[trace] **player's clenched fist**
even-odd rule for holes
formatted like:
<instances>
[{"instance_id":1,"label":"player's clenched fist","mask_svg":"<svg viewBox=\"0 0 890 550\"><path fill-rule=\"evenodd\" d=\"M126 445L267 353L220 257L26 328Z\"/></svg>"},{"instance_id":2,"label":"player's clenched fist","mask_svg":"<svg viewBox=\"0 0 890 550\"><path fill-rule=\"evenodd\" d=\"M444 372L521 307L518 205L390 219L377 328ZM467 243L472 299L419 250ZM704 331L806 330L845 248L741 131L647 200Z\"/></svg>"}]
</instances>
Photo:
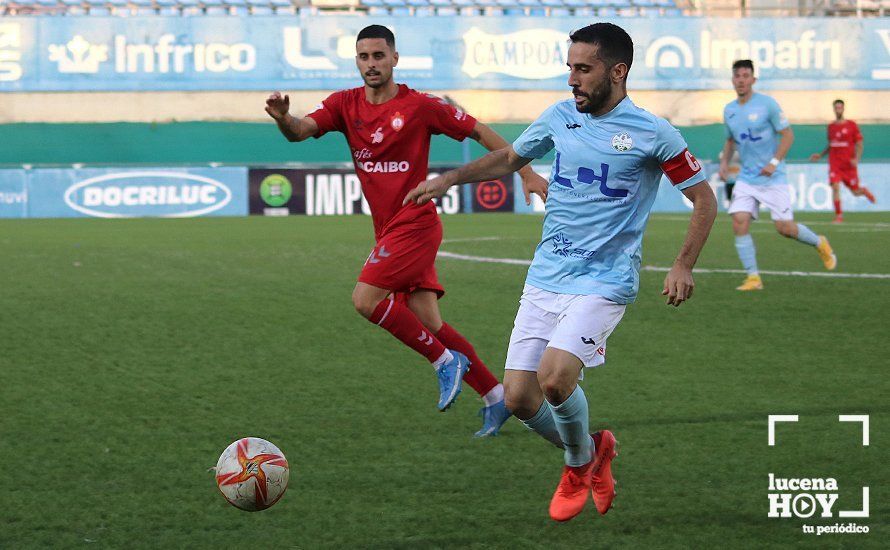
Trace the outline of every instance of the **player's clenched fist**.
<instances>
[{"instance_id":1,"label":"player's clenched fist","mask_svg":"<svg viewBox=\"0 0 890 550\"><path fill-rule=\"evenodd\" d=\"M282 96L279 92L276 91L267 98L265 110L273 119L277 120L282 118L288 114L289 110L289 96L287 95Z\"/></svg>"},{"instance_id":2,"label":"player's clenched fist","mask_svg":"<svg viewBox=\"0 0 890 550\"><path fill-rule=\"evenodd\" d=\"M409 191L403 201L403 205L413 202L418 205L422 205L435 198L443 196L452 184L446 174L437 177L426 181L420 184L415 188Z\"/></svg>"}]
</instances>

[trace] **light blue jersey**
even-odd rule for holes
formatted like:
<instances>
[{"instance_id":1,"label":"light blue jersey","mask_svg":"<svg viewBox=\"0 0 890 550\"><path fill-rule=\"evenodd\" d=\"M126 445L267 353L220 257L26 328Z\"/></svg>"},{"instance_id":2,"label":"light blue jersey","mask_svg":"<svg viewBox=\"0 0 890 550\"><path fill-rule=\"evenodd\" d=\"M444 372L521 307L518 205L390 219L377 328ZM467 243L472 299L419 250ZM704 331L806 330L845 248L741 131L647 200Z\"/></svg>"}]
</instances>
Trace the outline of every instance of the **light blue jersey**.
<instances>
[{"instance_id":1,"label":"light blue jersey","mask_svg":"<svg viewBox=\"0 0 890 550\"><path fill-rule=\"evenodd\" d=\"M516 153L525 158L541 158L555 147L556 157L552 167L541 242L537 247L526 281L530 285L553 292L568 294L599 295L621 304L633 302L638 292L642 237L664 170L677 188L683 189L706 180L700 165L687 150L687 146L680 133L666 121L635 106L629 98L625 98L611 112L598 117L578 112L572 99L559 102L547 109L512 145Z\"/></svg>"},{"instance_id":2,"label":"light blue jersey","mask_svg":"<svg viewBox=\"0 0 890 550\"><path fill-rule=\"evenodd\" d=\"M725 136L734 140L740 156L741 168L737 181L753 185L773 185L786 183L786 170L784 161L779 164L771 177L760 175L761 171L775 155L780 140L779 131L789 127L789 123L777 102L771 97L755 92L743 106L736 99L725 106L724 113Z\"/></svg>"}]
</instances>

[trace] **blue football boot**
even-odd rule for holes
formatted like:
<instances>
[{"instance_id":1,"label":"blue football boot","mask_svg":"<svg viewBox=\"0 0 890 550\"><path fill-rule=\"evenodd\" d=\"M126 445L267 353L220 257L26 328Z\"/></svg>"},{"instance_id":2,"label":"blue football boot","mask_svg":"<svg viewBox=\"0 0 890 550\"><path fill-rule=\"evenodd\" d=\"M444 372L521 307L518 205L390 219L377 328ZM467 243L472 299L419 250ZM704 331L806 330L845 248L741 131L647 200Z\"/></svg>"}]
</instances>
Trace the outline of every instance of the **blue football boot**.
<instances>
[{"instance_id":1,"label":"blue football boot","mask_svg":"<svg viewBox=\"0 0 890 550\"><path fill-rule=\"evenodd\" d=\"M498 435L500 429L512 414L505 406L505 400L501 401L490 406L481 408L479 413L483 418L483 426L481 430L475 433L475 437L488 437Z\"/></svg>"},{"instance_id":2,"label":"blue football boot","mask_svg":"<svg viewBox=\"0 0 890 550\"><path fill-rule=\"evenodd\" d=\"M469 367L469 360L465 355L453 350L448 350L453 354L453 359L438 369L437 374L439 384L440 394L439 400L437 406L440 411L445 411L452 405L460 393L462 388L462 380Z\"/></svg>"}]
</instances>

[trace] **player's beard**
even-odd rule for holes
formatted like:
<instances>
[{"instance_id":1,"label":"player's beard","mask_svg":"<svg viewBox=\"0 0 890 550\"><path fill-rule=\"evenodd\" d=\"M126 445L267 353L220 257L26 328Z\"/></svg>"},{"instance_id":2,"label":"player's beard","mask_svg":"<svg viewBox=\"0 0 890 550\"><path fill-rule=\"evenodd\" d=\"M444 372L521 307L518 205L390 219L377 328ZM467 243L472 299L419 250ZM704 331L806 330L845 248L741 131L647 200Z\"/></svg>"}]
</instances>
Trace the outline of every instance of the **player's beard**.
<instances>
[{"instance_id":1,"label":"player's beard","mask_svg":"<svg viewBox=\"0 0 890 550\"><path fill-rule=\"evenodd\" d=\"M370 80L369 76L363 73L362 76L365 83L368 87L375 89L380 88L388 84L392 77L391 72L387 79L382 71L376 71L377 75L377 80L373 82L368 81Z\"/></svg>"},{"instance_id":2,"label":"player's beard","mask_svg":"<svg viewBox=\"0 0 890 550\"><path fill-rule=\"evenodd\" d=\"M610 79L606 78L590 93L583 92L577 88L573 89L573 94L578 94L586 97L587 103L583 106L576 104L576 108L579 112L586 113L592 113L601 109L608 102L612 92L612 83Z\"/></svg>"}]
</instances>

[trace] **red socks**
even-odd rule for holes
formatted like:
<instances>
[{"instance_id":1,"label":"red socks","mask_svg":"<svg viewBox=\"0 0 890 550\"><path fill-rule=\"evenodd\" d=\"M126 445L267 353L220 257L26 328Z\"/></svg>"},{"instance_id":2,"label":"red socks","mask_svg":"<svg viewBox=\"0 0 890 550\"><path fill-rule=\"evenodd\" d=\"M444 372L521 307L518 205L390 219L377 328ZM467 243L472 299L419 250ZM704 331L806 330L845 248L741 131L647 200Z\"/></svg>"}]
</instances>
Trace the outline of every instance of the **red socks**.
<instances>
[{"instance_id":1,"label":"red socks","mask_svg":"<svg viewBox=\"0 0 890 550\"><path fill-rule=\"evenodd\" d=\"M435 336L421 323L410 309L398 301L386 299L378 304L369 320L385 329L402 342L425 357L431 364L439 359L448 347L466 355L471 364L469 370L463 378L480 396L484 396L499 383L477 355L472 345L458 332L445 322Z\"/></svg>"},{"instance_id":2,"label":"red socks","mask_svg":"<svg viewBox=\"0 0 890 550\"><path fill-rule=\"evenodd\" d=\"M443 323L441 329L436 333L436 337L448 348L455 350L467 356L470 362L470 367L463 380L475 390L482 397L500 383L498 381L479 358L471 344L458 332L447 323Z\"/></svg>"},{"instance_id":3,"label":"red socks","mask_svg":"<svg viewBox=\"0 0 890 550\"><path fill-rule=\"evenodd\" d=\"M833 202L836 215L838 215L838 216L842 214L841 207L841 201L839 200L834 200Z\"/></svg>"},{"instance_id":4,"label":"red socks","mask_svg":"<svg viewBox=\"0 0 890 550\"><path fill-rule=\"evenodd\" d=\"M431 364L439 359L446 350L445 346L420 322L411 310L401 303L391 299L385 299L378 304L369 320L385 329L402 342L425 357Z\"/></svg>"}]
</instances>

